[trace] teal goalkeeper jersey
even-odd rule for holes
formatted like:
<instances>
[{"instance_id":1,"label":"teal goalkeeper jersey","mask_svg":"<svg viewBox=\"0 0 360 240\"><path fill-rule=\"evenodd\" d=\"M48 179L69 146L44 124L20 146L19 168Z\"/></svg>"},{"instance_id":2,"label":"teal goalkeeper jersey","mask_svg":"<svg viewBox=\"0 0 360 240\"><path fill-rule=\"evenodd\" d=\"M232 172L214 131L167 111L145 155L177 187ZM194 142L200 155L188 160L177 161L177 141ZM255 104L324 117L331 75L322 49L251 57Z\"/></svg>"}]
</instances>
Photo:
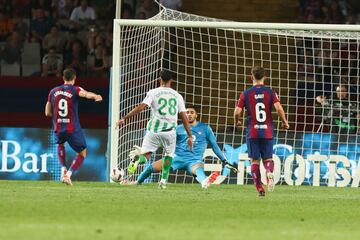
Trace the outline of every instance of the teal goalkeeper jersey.
<instances>
[{"instance_id":1,"label":"teal goalkeeper jersey","mask_svg":"<svg viewBox=\"0 0 360 240\"><path fill-rule=\"evenodd\" d=\"M176 130L177 138L176 148L175 155L180 158L185 162L190 162L202 160L204 152L206 149L209 143L214 152L220 160L226 159L222 152L217 143L216 138L211 128L206 124L198 121L197 125L191 127L190 129L194 138L194 144L192 152L189 149L187 143L187 136L186 131L183 124L179 125Z\"/></svg>"}]
</instances>

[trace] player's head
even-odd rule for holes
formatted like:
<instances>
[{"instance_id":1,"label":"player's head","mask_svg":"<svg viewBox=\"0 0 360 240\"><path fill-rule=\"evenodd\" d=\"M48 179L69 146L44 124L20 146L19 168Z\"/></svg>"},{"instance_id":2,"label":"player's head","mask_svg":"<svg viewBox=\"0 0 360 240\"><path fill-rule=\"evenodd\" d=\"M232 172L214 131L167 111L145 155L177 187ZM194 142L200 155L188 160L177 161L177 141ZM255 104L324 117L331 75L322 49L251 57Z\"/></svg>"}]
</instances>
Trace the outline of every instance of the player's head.
<instances>
[{"instance_id":1,"label":"player's head","mask_svg":"<svg viewBox=\"0 0 360 240\"><path fill-rule=\"evenodd\" d=\"M171 72L167 70L162 70L160 73L160 81L164 84L170 83L173 80Z\"/></svg>"},{"instance_id":2,"label":"player's head","mask_svg":"<svg viewBox=\"0 0 360 240\"><path fill-rule=\"evenodd\" d=\"M348 89L347 85L342 84L336 87L336 94L338 99L347 99L348 95Z\"/></svg>"},{"instance_id":3,"label":"player's head","mask_svg":"<svg viewBox=\"0 0 360 240\"><path fill-rule=\"evenodd\" d=\"M193 105L187 105L186 112L187 117L190 124L196 123L198 115L197 112L198 112L196 107Z\"/></svg>"},{"instance_id":4,"label":"player's head","mask_svg":"<svg viewBox=\"0 0 360 240\"><path fill-rule=\"evenodd\" d=\"M71 83L69 82L75 81L76 77L76 72L75 70L71 68L68 68L64 70L63 73L63 80L67 83Z\"/></svg>"},{"instance_id":5,"label":"player's head","mask_svg":"<svg viewBox=\"0 0 360 240\"><path fill-rule=\"evenodd\" d=\"M265 76L265 72L263 67L258 66L254 66L251 71L252 76L252 80L255 82L262 82L264 80Z\"/></svg>"}]
</instances>

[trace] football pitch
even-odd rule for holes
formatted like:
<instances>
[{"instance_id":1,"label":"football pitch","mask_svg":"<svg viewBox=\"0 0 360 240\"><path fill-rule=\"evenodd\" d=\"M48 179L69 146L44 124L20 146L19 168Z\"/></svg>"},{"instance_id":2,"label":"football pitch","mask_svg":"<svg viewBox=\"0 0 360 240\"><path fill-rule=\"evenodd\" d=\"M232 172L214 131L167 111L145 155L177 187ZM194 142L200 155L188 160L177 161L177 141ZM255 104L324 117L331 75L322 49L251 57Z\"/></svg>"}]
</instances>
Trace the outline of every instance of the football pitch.
<instances>
[{"instance_id":1,"label":"football pitch","mask_svg":"<svg viewBox=\"0 0 360 240\"><path fill-rule=\"evenodd\" d=\"M136 186L126 186L107 183L75 182L72 188L56 182L38 181L0 181L0 240L24 239L28 240L57 239L88 239L126 240L137 239L207 239L327 239L360 239L360 193L358 188L347 188L276 186L275 191L262 199L258 198L254 186L217 185L205 190L200 189L199 185L169 184L167 190L159 190L155 184Z\"/></svg>"}]
</instances>

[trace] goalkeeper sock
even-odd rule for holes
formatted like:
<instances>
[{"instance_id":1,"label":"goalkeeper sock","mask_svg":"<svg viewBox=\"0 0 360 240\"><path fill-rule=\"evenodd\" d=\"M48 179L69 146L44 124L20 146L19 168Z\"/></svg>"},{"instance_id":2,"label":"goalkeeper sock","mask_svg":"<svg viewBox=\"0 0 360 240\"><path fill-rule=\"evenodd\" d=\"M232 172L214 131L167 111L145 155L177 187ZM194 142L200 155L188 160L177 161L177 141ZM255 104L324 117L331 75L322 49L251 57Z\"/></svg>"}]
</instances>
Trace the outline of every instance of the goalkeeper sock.
<instances>
[{"instance_id":1,"label":"goalkeeper sock","mask_svg":"<svg viewBox=\"0 0 360 240\"><path fill-rule=\"evenodd\" d=\"M162 171L161 178L167 181L168 180L169 172L170 171L173 158L168 156L165 156L162 160L163 162L162 167Z\"/></svg>"},{"instance_id":2,"label":"goalkeeper sock","mask_svg":"<svg viewBox=\"0 0 360 240\"><path fill-rule=\"evenodd\" d=\"M204 168L200 167L198 167L195 171L196 176L196 180L200 183L206 178L205 171L204 173Z\"/></svg>"},{"instance_id":3,"label":"goalkeeper sock","mask_svg":"<svg viewBox=\"0 0 360 240\"><path fill-rule=\"evenodd\" d=\"M268 159L263 162L263 163L266 170L266 172L268 172L272 173L274 169L274 161L272 159Z\"/></svg>"},{"instance_id":4,"label":"goalkeeper sock","mask_svg":"<svg viewBox=\"0 0 360 240\"><path fill-rule=\"evenodd\" d=\"M257 189L257 191L263 190L261 181L260 166L258 162L256 163L252 163L251 166L251 170L253 181Z\"/></svg>"},{"instance_id":5,"label":"goalkeeper sock","mask_svg":"<svg viewBox=\"0 0 360 240\"><path fill-rule=\"evenodd\" d=\"M140 184L144 182L146 178L147 178L154 172L154 168L153 168L152 164L149 164L141 173L138 177L136 182Z\"/></svg>"},{"instance_id":6,"label":"goalkeeper sock","mask_svg":"<svg viewBox=\"0 0 360 240\"><path fill-rule=\"evenodd\" d=\"M69 170L72 172L77 171L79 169L83 162L85 158L82 155L78 154L73 161L71 165Z\"/></svg>"},{"instance_id":7,"label":"goalkeeper sock","mask_svg":"<svg viewBox=\"0 0 360 240\"><path fill-rule=\"evenodd\" d=\"M59 143L57 151L58 155L58 157L61 167L65 167L66 169L66 156L65 147L64 145L60 145Z\"/></svg>"}]
</instances>

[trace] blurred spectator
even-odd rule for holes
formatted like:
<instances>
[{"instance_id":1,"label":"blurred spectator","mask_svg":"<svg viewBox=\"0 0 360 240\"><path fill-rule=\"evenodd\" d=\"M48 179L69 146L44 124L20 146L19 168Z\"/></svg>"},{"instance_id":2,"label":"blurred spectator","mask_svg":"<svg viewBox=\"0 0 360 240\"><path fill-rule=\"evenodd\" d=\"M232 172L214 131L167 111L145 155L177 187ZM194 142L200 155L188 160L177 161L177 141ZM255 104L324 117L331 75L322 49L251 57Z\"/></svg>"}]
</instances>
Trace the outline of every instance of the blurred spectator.
<instances>
[{"instance_id":1,"label":"blurred spectator","mask_svg":"<svg viewBox=\"0 0 360 240\"><path fill-rule=\"evenodd\" d=\"M180 10L180 9L182 6L182 0L159 0L160 4L162 4L164 7L169 8L175 10Z\"/></svg>"},{"instance_id":2,"label":"blurred spectator","mask_svg":"<svg viewBox=\"0 0 360 240\"><path fill-rule=\"evenodd\" d=\"M346 24L357 24L357 14L353 13L352 13L348 15L346 20Z\"/></svg>"},{"instance_id":3,"label":"blurred spectator","mask_svg":"<svg viewBox=\"0 0 360 240\"><path fill-rule=\"evenodd\" d=\"M71 50L72 44L76 41L80 41L77 37L77 31L74 29L70 29L68 33L67 39L65 41L65 52L70 52Z\"/></svg>"},{"instance_id":4,"label":"blurred spectator","mask_svg":"<svg viewBox=\"0 0 360 240\"><path fill-rule=\"evenodd\" d=\"M81 0L81 5L78 7L74 8L71 14L70 19L70 20L78 22L84 20L95 20L96 18L95 11L92 7L88 6L88 1L86 0Z\"/></svg>"},{"instance_id":5,"label":"blurred spectator","mask_svg":"<svg viewBox=\"0 0 360 240\"><path fill-rule=\"evenodd\" d=\"M58 18L63 19L69 19L70 17L70 11L72 10L73 6L73 1L69 0L52 0L51 6L53 10L56 14Z\"/></svg>"},{"instance_id":6,"label":"blurred spectator","mask_svg":"<svg viewBox=\"0 0 360 240\"><path fill-rule=\"evenodd\" d=\"M94 27L96 26L90 26L89 30L88 28L87 39L87 51L90 55L91 54L94 52L96 44L95 43L96 39L98 35L98 30Z\"/></svg>"},{"instance_id":7,"label":"blurred spectator","mask_svg":"<svg viewBox=\"0 0 360 240\"><path fill-rule=\"evenodd\" d=\"M100 44L99 43L96 47L95 51L93 54L89 55L89 62L88 60L90 72L90 76L95 77L106 77L108 76L108 72L110 65L110 59L105 48Z\"/></svg>"},{"instance_id":8,"label":"blurred spectator","mask_svg":"<svg viewBox=\"0 0 360 240\"><path fill-rule=\"evenodd\" d=\"M80 41L76 41L72 43L71 52L67 53L65 61L65 64L66 68L72 68L76 70L77 76L82 77L86 75L86 58L83 52L82 44Z\"/></svg>"},{"instance_id":9,"label":"blurred spectator","mask_svg":"<svg viewBox=\"0 0 360 240\"><path fill-rule=\"evenodd\" d=\"M15 63L16 62L20 63L21 61L21 59L22 45L21 45L19 33L15 32L13 32L9 38L7 43L1 53L1 59L3 59L6 63L11 64Z\"/></svg>"},{"instance_id":10,"label":"blurred spectator","mask_svg":"<svg viewBox=\"0 0 360 240\"><path fill-rule=\"evenodd\" d=\"M339 24L344 22L345 20L345 18L339 5L337 0L332 0L330 6L324 8L324 10L325 18L323 22L325 23L334 24Z\"/></svg>"},{"instance_id":11,"label":"blurred spectator","mask_svg":"<svg viewBox=\"0 0 360 240\"><path fill-rule=\"evenodd\" d=\"M43 9L44 15L45 17L49 18L51 15L52 10L51 7L51 1L47 0L31 0L31 6L33 14L38 10L36 9Z\"/></svg>"},{"instance_id":12,"label":"blurred spectator","mask_svg":"<svg viewBox=\"0 0 360 240\"><path fill-rule=\"evenodd\" d=\"M32 20L30 24L30 29L32 37L31 41L36 41L41 43L46 34L50 32L50 30L54 23L52 19L48 17L45 17L44 13L44 9L40 8L35 11L35 19Z\"/></svg>"},{"instance_id":13,"label":"blurred spectator","mask_svg":"<svg viewBox=\"0 0 360 240\"><path fill-rule=\"evenodd\" d=\"M59 30L57 26L53 26L50 31L44 38L42 44L43 49L47 51L52 47L54 47L56 48L56 52L62 53L64 49L65 42L65 38L59 33Z\"/></svg>"},{"instance_id":14,"label":"blurred spectator","mask_svg":"<svg viewBox=\"0 0 360 240\"><path fill-rule=\"evenodd\" d=\"M300 12L302 21L309 22L319 22L322 20L323 16L324 5L323 0L299 0Z\"/></svg>"},{"instance_id":15,"label":"blurred spectator","mask_svg":"<svg viewBox=\"0 0 360 240\"><path fill-rule=\"evenodd\" d=\"M17 18L16 13L21 13L22 17L29 18L31 14L30 13L30 4L31 0L12 0L12 6L15 13L15 17Z\"/></svg>"},{"instance_id":16,"label":"blurred spectator","mask_svg":"<svg viewBox=\"0 0 360 240\"><path fill-rule=\"evenodd\" d=\"M23 13L18 11L16 11L16 18L13 19L14 23L14 31L18 32L20 36L20 40L23 41L21 42L28 41L29 37L29 26L27 21L26 23L23 17Z\"/></svg>"},{"instance_id":17,"label":"blurred spectator","mask_svg":"<svg viewBox=\"0 0 360 240\"><path fill-rule=\"evenodd\" d=\"M11 0L0 0L0 11L3 12L8 13L6 14L11 14L12 12L12 7Z\"/></svg>"},{"instance_id":18,"label":"blurred spectator","mask_svg":"<svg viewBox=\"0 0 360 240\"><path fill-rule=\"evenodd\" d=\"M61 54L57 54L56 49L55 47L50 47L50 48L47 54L46 53L42 60L42 68L43 68L42 72L42 76L46 76L45 77L49 76L53 76L60 77L63 66L62 56Z\"/></svg>"},{"instance_id":19,"label":"blurred spectator","mask_svg":"<svg viewBox=\"0 0 360 240\"><path fill-rule=\"evenodd\" d=\"M10 35L13 30L13 20L9 17L8 13L4 10L1 10L0 13L0 41L6 41L7 39Z\"/></svg>"},{"instance_id":20,"label":"blurred spectator","mask_svg":"<svg viewBox=\"0 0 360 240\"><path fill-rule=\"evenodd\" d=\"M360 124L360 115L358 110L356 101L350 101L348 91L348 85L340 85L336 87L336 94L335 99L329 100L324 96L317 96L315 101L322 106L322 109L317 109L317 113L321 112L322 120L322 124L329 124L332 133L347 134L355 134L359 129L358 124Z\"/></svg>"},{"instance_id":21,"label":"blurred spectator","mask_svg":"<svg viewBox=\"0 0 360 240\"><path fill-rule=\"evenodd\" d=\"M121 10L122 11L121 16L122 19L132 19L133 17L133 10L130 5L126 4L123 4Z\"/></svg>"},{"instance_id":22,"label":"blurred spectator","mask_svg":"<svg viewBox=\"0 0 360 240\"><path fill-rule=\"evenodd\" d=\"M155 4L153 0L143 0L143 2L136 10L136 17L138 18L142 18L142 16L140 15L144 14L146 19L155 16L158 12L158 8L156 4Z\"/></svg>"}]
</instances>

